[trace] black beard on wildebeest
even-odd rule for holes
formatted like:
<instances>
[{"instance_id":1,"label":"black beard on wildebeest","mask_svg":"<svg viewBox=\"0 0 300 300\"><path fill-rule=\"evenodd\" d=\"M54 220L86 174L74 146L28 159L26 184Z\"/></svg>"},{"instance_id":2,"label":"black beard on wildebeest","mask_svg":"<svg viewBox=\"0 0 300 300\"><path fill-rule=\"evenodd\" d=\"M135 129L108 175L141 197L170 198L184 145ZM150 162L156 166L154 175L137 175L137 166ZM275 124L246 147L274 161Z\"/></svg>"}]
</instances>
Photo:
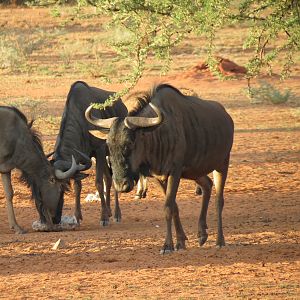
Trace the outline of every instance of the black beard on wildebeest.
<instances>
[{"instance_id":1,"label":"black beard on wildebeest","mask_svg":"<svg viewBox=\"0 0 300 300\"><path fill-rule=\"evenodd\" d=\"M110 161L113 172L113 178L114 184L117 190L123 192L127 193L131 191L139 178L139 174L142 173L140 169L133 171L131 167L130 158L130 154L132 150L134 144L136 132L128 129L124 125L124 117L122 120L121 118L116 120L116 124L112 131L111 135L108 136L113 138L107 138L107 145L109 149L110 157ZM116 145L116 147L112 147L109 145ZM123 127L121 131L119 127ZM141 174L145 176L147 174ZM114 159L116 157L119 159Z\"/></svg>"},{"instance_id":2,"label":"black beard on wildebeest","mask_svg":"<svg viewBox=\"0 0 300 300\"><path fill-rule=\"evenodd\" d=\"M136 108L129 112L127 117L118 120L114 118L103 120L94 118L91 114L91 106L86 111L86 118L92 123L98 127L98 132L92 131L94 135L103 138L106 132L113 172L115 175L114 180L119 191L124 192L130 191L133 179L132 174L140 171L143 166L154 177L158 180L165 194L165 214L167 226L167 234L162 250L162 254L174 250L172 234L172 219L175 226L177 242L176 249L184 249L186 237L180 220L176 197L178 187L181 178L193 180L201 187L203 194L202 206L198 224L199 245L203 245L208 238L206 216L212 188L212 181L207 175L213 171L214 182L216 191L216 200L218 227L216 246L221 247L225 245L222 223L222 213L224 202L223 194L228 170L230 154L233 142L234 126L232 119L221 104L215 101L206 101L193 96L185 96L178 89L166 84L162 84L153 88L151 92L138 99Z\"/></svg>"}]
</instances>

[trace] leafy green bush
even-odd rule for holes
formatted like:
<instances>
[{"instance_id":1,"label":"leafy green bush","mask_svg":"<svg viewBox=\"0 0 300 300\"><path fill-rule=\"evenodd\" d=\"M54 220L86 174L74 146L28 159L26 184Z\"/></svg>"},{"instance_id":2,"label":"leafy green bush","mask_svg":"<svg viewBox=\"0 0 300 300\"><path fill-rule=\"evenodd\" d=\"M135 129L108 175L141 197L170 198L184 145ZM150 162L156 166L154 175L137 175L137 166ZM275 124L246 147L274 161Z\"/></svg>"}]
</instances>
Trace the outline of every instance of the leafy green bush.
<instances>
[{"instance_id":1,"label":"leafy green bush","mask_svg":"<svg viewBox=\"0 0 300 300\"><path fill-rule=\"evenodd\" d=\"M272 85L269 83L265 81L260 81L260 86L256 88L251 87L248 91L248 94L252 103L265 103L280 104L285 103L294 98L294 95L288 88L281 92Z\"/></svg>"}]
</instances>

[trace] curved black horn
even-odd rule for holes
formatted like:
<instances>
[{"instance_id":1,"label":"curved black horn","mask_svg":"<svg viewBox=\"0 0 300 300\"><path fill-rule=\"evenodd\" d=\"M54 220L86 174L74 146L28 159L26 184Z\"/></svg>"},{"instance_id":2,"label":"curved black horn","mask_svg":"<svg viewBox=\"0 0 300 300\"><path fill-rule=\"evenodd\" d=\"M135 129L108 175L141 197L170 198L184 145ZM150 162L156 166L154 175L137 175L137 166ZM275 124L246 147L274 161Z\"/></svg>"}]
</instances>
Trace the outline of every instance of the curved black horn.
<instances>
[{"instance_id":1,"label":"curved black horn","mask_svg":"<svg viewBox=\"0 0 300 300\"><path fill-rule=\"evenodd\" d=\"M76 161L73 155L72 156L72 164L70 168L66 171L64 172L59 169L55 169L55 174L56 178L61 179L65 179L70 178L78 169L78 165L77 167Z\"/></svg>"},{"instance_id":2,"label":"curved black horn","mask_svg":"<svg viewBox=\"0 0 300 300\"><path fill-rule=\"evenodd\" d=\"M158 125L162 122L163 119L162 114L158 108L159 107L157 107L151 103L149 103L150 107L154 110L157 115L157 117L139 117L129 116L125 118L124 122L126 127L127 127L130 129L132 129L140 127L150 127Z\"/></svg>"},{"instance_id":3,"label":"curved black horn","mask_svg":"<svg viewBox=\"0 0 300 300\"><path fill-rule=\"evenodd\" d=\"M87 170L92 166L92 162L89 156L88 156L84 153L76 149L74 149L76 152L80 154L84 161L82 165L81 162L79 166L78 165L78 170L81 171Z\"/></svg>"},{"instance_id":4,"label":"curved black horn","mask_svg":"<svg viewBox=\"0 0 300 300\"><path fill-rule=\"evenodd\" d=\"M72 163L68 161L62 160L58 160L54 162L53 165L55 169L59 169L65 171L71 168Z\"/></svg>"},{"instance_id":5,"label":"curved black horn","mask_svg":"<svg viewBox=\"0 0 300 300\"><path fill-rule=\"evenodd\" d=\"M118 117L114 117L106 119L101 119L95 118L95 117L91 115L91 111L93 108L93 104L86 109L85 114L86 119L92 124L103 129L109 130L112 124Z\"/></svg>"}]
</instances>

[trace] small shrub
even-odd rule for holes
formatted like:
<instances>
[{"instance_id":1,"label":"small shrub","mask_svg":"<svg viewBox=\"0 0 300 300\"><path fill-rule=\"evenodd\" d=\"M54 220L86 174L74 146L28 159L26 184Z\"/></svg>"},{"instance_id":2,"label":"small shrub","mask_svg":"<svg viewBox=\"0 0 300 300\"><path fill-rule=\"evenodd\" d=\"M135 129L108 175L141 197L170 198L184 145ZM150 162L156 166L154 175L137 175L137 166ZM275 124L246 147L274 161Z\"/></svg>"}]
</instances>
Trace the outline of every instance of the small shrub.
<instances>
[{"instance_id":1,"label":"small shrub","mask_svg":"<svg viewBox=\"0 0 300 300\"><path fill-rule=\"evenodd\" d=\"M16 71L17 70L21 67L25 65L26 60L24 56L22 51L20 51L20 49L13 41L9 40L6 38L1 36L0 39L0 69L8 69L12 71Z\"/></svg>"},{"instance_id":2,"label":"small shrub","mask_svg":"<svg viewBox=\"0 0 300 300\"><path fill-rule=\"evenodd\" d=\"M265 103L280 104L285 103L292 99L294 96L292 92L288 89L286 89L282 92L277 89L272 85L269 83L264 81L260 81L260 86L256 88L251 87L248 91L248 95L250 99L251 103Z\"/></svg>"},{"instance_id":3,"label":"small shrub","mask_svg":"<svg viewBox=\"0 0 300 300\"><path fill-rule=\"evenodd\" d=\"M29 119L39 119L44 117L47 116L47 113L45 105L45 101L41 100L37 100L26 98L22 98L18 99L10 100L5 101L7 105L16 107L22 111Z\"/></svg>"},{"instance_id":4,"label":"small shrub","mask_svg":"<svg viewBox=\"0 0 300 300\"><path fill-rule=\"evenodd\" d=\"M53 6L55 7L51 8L50 13L52 17L57 17L55 18L61 17L61 13L59 7L57 6Z\"/></svg>"}]
</instances>

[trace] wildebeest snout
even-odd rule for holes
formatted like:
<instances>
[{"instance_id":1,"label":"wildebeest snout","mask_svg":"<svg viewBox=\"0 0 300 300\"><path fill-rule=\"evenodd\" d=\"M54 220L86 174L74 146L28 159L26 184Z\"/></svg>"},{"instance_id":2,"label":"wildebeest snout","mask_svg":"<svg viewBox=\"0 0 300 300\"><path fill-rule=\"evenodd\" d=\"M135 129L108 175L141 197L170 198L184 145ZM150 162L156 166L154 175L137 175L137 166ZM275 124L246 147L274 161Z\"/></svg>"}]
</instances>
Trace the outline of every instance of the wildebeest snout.
<instances>
[{"instance_id":1,"label":"wildebeest snout","mask_svg":"<svg viewBox=\"0 0 300 300\"><path fill-rule=\"evenodd\" d=\"M127 180L128 179L124 179L121 181L117 183L115 182L114 181L116 189L120 192L127 193L131 191L133 189L134 185L133 181Z\"/></svg>"}]
</instances>

